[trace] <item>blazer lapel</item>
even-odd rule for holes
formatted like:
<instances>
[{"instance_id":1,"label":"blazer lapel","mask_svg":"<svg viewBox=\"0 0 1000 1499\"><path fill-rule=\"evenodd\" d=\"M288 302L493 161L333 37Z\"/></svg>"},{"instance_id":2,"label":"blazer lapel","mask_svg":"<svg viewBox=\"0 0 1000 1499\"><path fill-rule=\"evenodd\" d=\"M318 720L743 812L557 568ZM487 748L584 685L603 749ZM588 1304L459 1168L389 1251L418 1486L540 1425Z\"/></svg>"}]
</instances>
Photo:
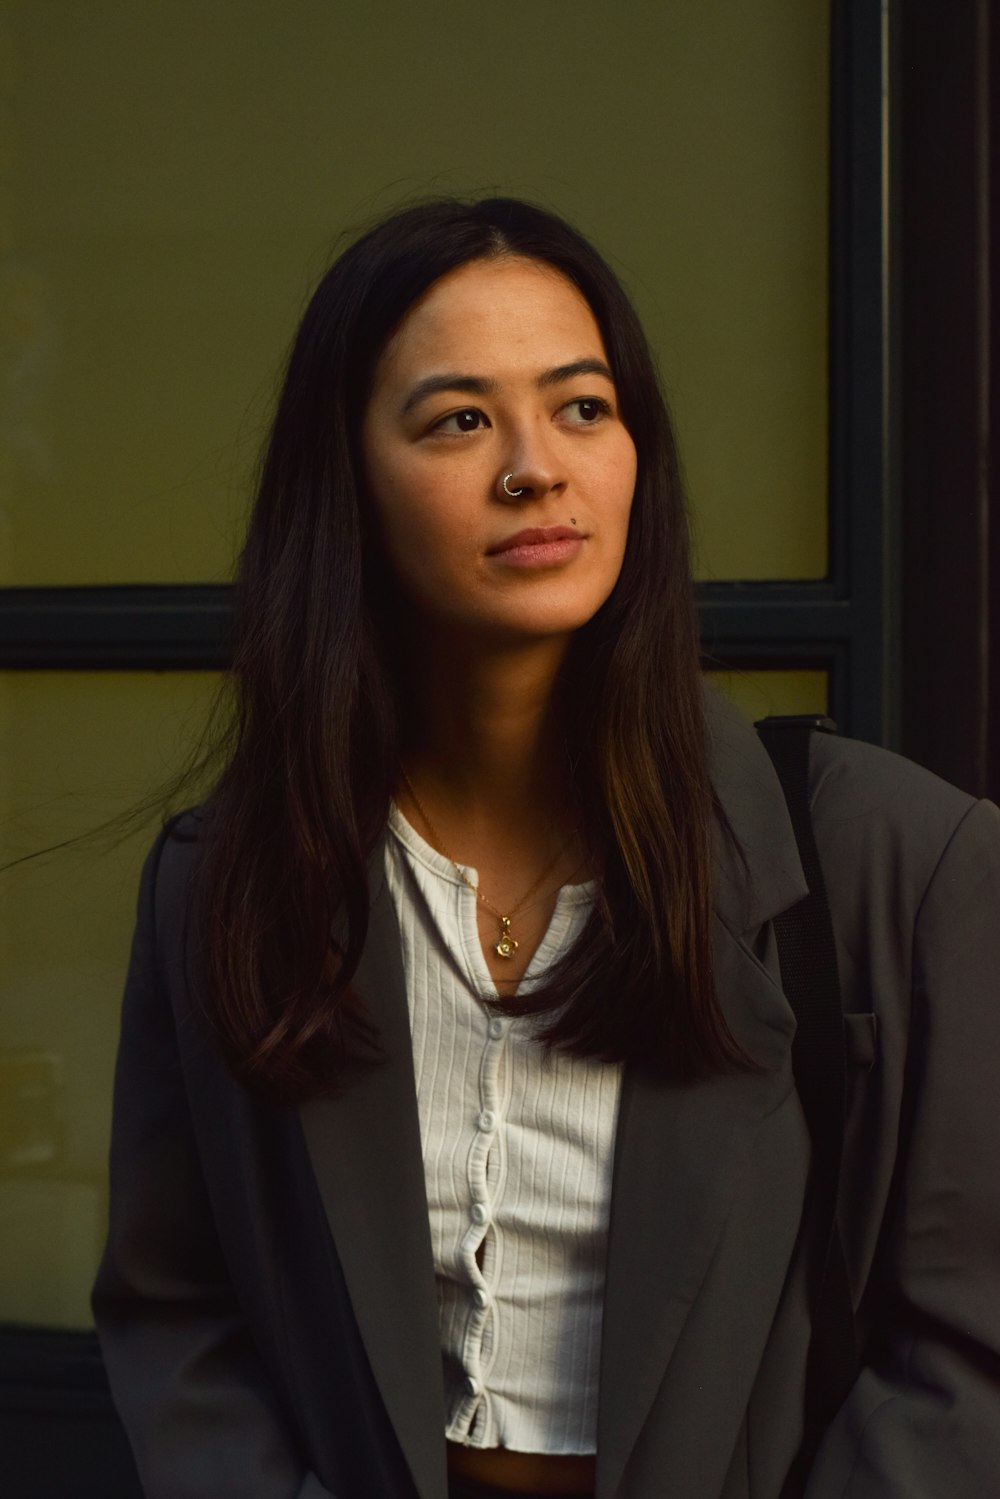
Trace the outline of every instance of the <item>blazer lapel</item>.
<instances>
[{"instance_id":1,"label":"blazer lapel","mask_svg":"<svg viewBox=\"0 0 1000 1499\"><path fill-rule=\"evenodd\" d=\"M715 979L720 1005L735 1038L760 1065L761 1070L684 1086L652 1079L631 1066L625 1072L616 1141L601 1353L597 1499L614 1495L716 1252L756 1144L757 1127L794 1089L789 1050L796 1023L776 977L760 963L750 943L761 923L805 894L806 887L780 785L754 731L711 703L715 787L735 841L722 834L716 852ZM804 1189L801 1130L792 1127L780 1138L788 1158L771 1175L786 1193ZM690 1474L658 1472L664 1492L690 1493ZM754 1230L765 1240L777 1227L761 1202ZM793 1241L800 1209L795 1201L781 1216ZM762 1347L774 1309L762 1307L758 1320ZM753 1351L745 1345L730 1352L747 1360L749 1389ZM765 1148L776 1149L773 1132Z\"/></svg>"},{"instance_id":2,"label":"blazer lapel","mask_svg":"<svg viewBox=\"0 0 1000 1499\"><path fill-rule=\"evenodd\" d=\"M444 1499L447 1489L444 1441L445 1412L433 1261L428 1219L406 995L397 922L382 871L380 846L372 863L372 902L368 937L355 985L379 1031L384 1061L360 1070L335 1096L311 1100L299 1109L310 1157L369 1362L421 1499Z\"/></svg>"}]
</instances>

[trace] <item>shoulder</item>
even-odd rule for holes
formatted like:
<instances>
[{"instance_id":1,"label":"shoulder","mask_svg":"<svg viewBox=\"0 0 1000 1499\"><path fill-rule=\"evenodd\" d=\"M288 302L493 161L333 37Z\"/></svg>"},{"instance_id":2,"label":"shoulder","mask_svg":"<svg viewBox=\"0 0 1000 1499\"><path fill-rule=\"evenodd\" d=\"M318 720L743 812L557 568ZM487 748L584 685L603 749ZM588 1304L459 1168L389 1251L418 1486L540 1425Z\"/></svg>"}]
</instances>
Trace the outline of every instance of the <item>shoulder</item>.
<instances>
[{"instance_id":1,"label":"shoulder","mask_svg":"<svg viewBox=\"0 0 1000 1499\"><path fill-rule=\"evenodd\" d=\"M910 975L913 955L951 953L957 940L964 949L964 961L981 966L1000 933L996 916L1000 895L1000 810L990 801L976 799L901 756L871 745L818 733L811 744L812 821L834 923L843 943L842 970L848 976L860 965L877 983L885 1010L893 972Z\"/></svg>"},{"instance_id":2,"label":"shoulder","mask_svg":"<svg viewBox=\"0 0 1000 1499\"><path fill-rule=\"evenodd\" d=\"M812 736L810 774L813 815L830 821L862 819L871 831L890 828L903 837L923 827L931 837L949 834L975 804L975 798L901 755L872 744L834 734L818 732Z\"/></svg>"},{"instance_id":3,"label":"shoulder","mask_svg":"<svg viewBox=\"0 0 1000 1499\"><path fill-rule=\"evenodd\" d=\"M142 873L139 899L140 917L144 912L155 919L157 926L186 914L193 873L205 838L205 815L203 807L195 807L170 817L162 826L146 857Z\"/></svg>"},{"instance_id":4,"label":"shoulder","mask_svg":"<svg viewBox=\"0 0 1000 1499\"><path fill-rule=\"evenodd\" d=\"M1000 815L990 802L981 802L896 753L839 735L816 732L810 738L810 785L811 819L832 903L859 915L864 904L890 921L890 911L914 913L947 850L951 867L982 852L983 844L1000 850ZM763 904L776 909L802 894L801 871L785 798L773 765L753 725L733 707L710 692L707 703L713 783L731 829L743 853L750 880L768 894Z\"/></svg>"},{"instance_id":5,"label":"shoulder","mask_svg":"<svg viewBox=\"0 0 1000 1499\"><path fill-rule=\"evenodd\" d=\"M939 854L977 803L975 798L899 754L840 734L817 731L810 736L809 766L812 821L820 844L831 842L839 849L853 845L859 852L890 848L918 864ZM785 800L769 756L754 726L731 704L709 690L706 705L714 783L739 835L745 826L755 834L749 842L773 844L785 826Z\"/></svg>"},{"instance_id":6,"label":"shoulder","mask_svg":"<svg viewBox=\"0 0 1000 1499\"><path fill-rule=\"evenodd\" d=\"M206 833L206 815L204 807L199 806L184 810L168 818L164 823L147 857L160 869L189 868L196 859L199 848L204 845Z\"/></svg>"},{"instance_id":7,"label":"shoulder","mask_svg":"<svg viewBox=\"0 0 1000 1499\"><path fill-rule=\"evenodd\" d=\"M1000 815L992 804L977 799L902 756L874 745L831 734L817 733L812 736L810 762L811 802L814 827L820 848L837 866L848 862L853 868L873 864L884 877L926 886L951 843L965 841L967 823L997 837Z\"/></svg>"}]
</instances>

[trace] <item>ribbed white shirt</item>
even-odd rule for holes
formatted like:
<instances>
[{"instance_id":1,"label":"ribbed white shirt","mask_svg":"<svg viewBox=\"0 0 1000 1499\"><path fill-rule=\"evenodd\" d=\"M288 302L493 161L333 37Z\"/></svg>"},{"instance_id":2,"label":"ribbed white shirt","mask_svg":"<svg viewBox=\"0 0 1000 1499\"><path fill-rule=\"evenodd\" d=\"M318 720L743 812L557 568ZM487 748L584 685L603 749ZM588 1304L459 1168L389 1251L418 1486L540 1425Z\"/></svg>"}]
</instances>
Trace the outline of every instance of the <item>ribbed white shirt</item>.
<instances>
[{"instance_id":1,"label":"ribbed white shirt","mask_svg":"<svg viewBox=\"0 0 1000 1499\"><path fill-rule=\"evenodd\" d=\"M596 1448L597 1384L613 1147L622 1068L546 1050L534 1039L537 1021L490 1016L478 996L497 995L479 941L476 897L448 860L429 846L393 806L386 843L386 871L401 933L437 1290L449 1439L475 1446L548 1453L593 1453ZM521 982L528 987L579 934L594 895L587 884L562 887L551 922Z\"/></svg>"}]
</instances>

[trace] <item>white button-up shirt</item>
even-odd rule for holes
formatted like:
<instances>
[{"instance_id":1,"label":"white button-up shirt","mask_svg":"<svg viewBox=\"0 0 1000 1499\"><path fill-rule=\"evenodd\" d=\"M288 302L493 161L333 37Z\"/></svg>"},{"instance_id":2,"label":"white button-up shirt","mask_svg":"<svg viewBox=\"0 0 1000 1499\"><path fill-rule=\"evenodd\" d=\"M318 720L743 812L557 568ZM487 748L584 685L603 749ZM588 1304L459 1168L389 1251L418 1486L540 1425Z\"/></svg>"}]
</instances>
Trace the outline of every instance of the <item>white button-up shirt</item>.
<instances>
[{"instance_id":1,"label":"white button-up shirt","mask_svg":"<svg viewBox=\"0 0 1000 1499\"><path fill-rule=\"evenodd\" d=\"M596 1446L597 1379L614 1138L622 1067L547 1050L535 1040L538 1021L490 1016L480 997L497 995L479 942L476 897L450 861L428 845L393 806L386 846L386 870L401 932L437 1289L447 1405L447 1437L470 1445L549 1453L593 1453ZM547 931L521 983L529 987L577 937L591 908L593 885L563 886ZM474 886L477 871L464 869Z\"/></svg>"}]
</instances>

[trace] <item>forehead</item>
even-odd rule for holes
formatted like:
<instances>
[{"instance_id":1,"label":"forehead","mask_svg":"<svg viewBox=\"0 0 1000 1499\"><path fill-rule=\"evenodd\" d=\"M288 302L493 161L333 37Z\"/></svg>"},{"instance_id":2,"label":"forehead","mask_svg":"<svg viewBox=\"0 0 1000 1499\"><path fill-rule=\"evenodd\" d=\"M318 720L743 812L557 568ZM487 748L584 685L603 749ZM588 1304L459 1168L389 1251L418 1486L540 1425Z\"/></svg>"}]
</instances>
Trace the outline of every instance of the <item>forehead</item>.
<instances>
[{"instance_id":1,"label":"forehead","mask_svg":"<svg viewBox=\"0 0 1000 1499\"><path fill-rule=\"evenodd\" d=\"M514 256L469 262L435 282L410 309L379 360L378 378L411 378L431 366L478 374L489 365L491 373L526 366L546 368L587 356L607 358L595 316L583 295L563 274L545 262Z\"/></svg>"}]
</instances>

